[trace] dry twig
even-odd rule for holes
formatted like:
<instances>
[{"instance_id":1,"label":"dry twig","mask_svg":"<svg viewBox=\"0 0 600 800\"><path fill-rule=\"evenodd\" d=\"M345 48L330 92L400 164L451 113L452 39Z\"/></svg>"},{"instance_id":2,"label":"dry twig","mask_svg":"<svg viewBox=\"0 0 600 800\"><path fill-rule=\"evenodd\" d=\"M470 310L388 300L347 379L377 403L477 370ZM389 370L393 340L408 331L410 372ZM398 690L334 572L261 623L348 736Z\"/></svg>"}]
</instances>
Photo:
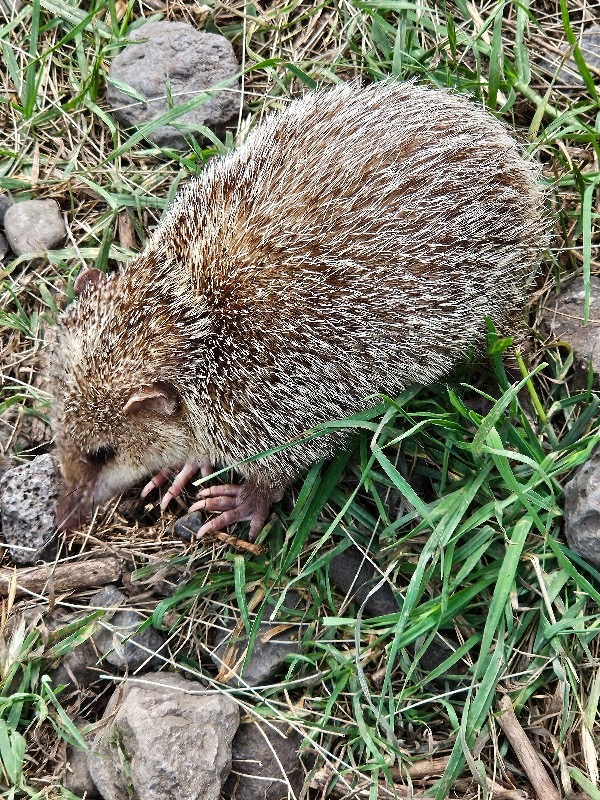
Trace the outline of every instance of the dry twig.
<instances>
[{"instance_id":1,"label":"dry twig","mask_svg":"<svg viewBox=\"0 0 600 800\"><path fill-rule=\"evenodd\" d=\"M537 796L541 800L560 800L560 795L550 778L538 754L531 743L513 711L512 703L508 695L504 695L498 703L499 711L498 721L503 731L507 737Z\"/></svg>"},{"instance_id":2,"label":"dry twig","mask_svg":"<svg viewBox=\"0 0 600 800\"><path fill-rule=\"evenodd\" d=\"M102 586L118 580L123 572L124 566L122 559L112 556L107 557L76 561L59 564L50 563L46 565L23 569L8 569L0 570L0 595L7 596L11 590L11 586L16 586L16 595L21 596L30 593L42 593L49 588L54 594Z\"/></svg>"}]
</instances>

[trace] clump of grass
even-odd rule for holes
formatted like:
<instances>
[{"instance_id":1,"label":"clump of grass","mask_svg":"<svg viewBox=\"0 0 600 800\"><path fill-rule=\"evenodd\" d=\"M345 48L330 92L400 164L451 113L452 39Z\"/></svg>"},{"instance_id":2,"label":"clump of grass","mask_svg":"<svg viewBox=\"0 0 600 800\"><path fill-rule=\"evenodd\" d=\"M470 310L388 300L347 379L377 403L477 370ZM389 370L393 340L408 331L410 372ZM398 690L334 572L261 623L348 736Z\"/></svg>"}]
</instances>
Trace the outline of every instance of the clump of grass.
<instances>
[{"instance_id":1,"label":"clump of grass","mask_svg":"<svg viewBox=\"0 0 600 800\"><path fill-rule=\"evenodd\" d=\"M303 735L330 796L393 797L408 780L407 764L436 755L449 757L443 776L426 780L430 797L466 796L495 789L490 781L531 791L496 721L499 698L508 693L528 735L563 793L576 790L597 798L599 574L565 546L561 528L562 486L573 469L586 460L599 438L599 397L592 391L576 392L570 384L570 356L550 345L516 360L516 375L508 376L501 362L506 343L490 335L487 377L410 390L355 418L335 423L355 430L354 448L312 469L298 490L293 511L278 514L265 537L267 553L251 560L211 543L187 548L170 537L165 519L142 527L113 509L86 531L61 539L58 560L102 552L106 542L131 560L137 585L150 591L170 579L174 590L163 600L156 593L151 623L170 633L164 662L211 682L206 656L210 631L224 611L242 619L252 642L263 619L291 586L304 597L302 654L291 659L284 679L266 690L229 690L253 715L287 718ZM589 299L591 274L597 270L598 100L594 73L576 44L593 11L575 0L494 3L303 0L289 3L210 3L206 29L228 36L238 53L247 105L229 139L178 153L157 148L143 131L121 131L103 102L107 67L131 28L147 18L197 20L197 7L177 0L159 13L135 1L93 0L85 8L60 0L35 0L0 25L3 66L0 70L0 188L16 198L55 197L70 226L67 244L38 263L15 257L0 272L0 322L3 374L0 414L11 430L10 451L41 445L45 429L33 441L23 422L45 412L39 374L45 329L71 296L73 276L85 265L111 270L131 256L132 235L140 246L183 180L231 145L270 108L303 88L346 79L410 78L468 93L512 127L541 163L556 221L554 242L532 293L531 319L534 330L549 287L582 275ZM43 676L53 658L79 644L95 621L82 615L85 595L52 600L75 626L47 643L42 624L17 625L2 653L0 692L0 766L10 796L61 797L59 765L36 744L49 726L65 741L80 741L58 693ZM399 612L373 619L331 585L330 559L353 546L397 595ZM557 42L563 42L582 83L574 89L541 65L545 54L559 55ZM49 615L43 598L14 601L8 609L14 619L35 602ZM442 663L426 668L425 652L444 642Z\"/></svg>"}]
</instances>

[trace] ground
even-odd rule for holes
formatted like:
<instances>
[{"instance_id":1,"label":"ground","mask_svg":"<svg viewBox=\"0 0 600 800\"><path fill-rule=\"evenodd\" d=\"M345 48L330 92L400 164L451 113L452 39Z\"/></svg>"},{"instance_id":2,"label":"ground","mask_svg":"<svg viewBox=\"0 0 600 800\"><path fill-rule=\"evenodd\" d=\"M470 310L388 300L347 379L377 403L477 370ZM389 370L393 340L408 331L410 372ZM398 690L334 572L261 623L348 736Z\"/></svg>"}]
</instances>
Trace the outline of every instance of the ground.
<instances>
[{"instance_id":1,"label":"ground","mask_svg":"<svg viewBox=\"0 0 600 800\"><path fill-rule=\"evenodd\" d=\"M567 549L562 526L562 486L600 438L598 400L594 392L574 388L568 347L542 338L538 323L550 290L577 275L588 285L598 266L598 62L576 47L582 32L600 20L600 5L579 0L504 2L361 0L309 2L153 3L94 0L81 6L60 0L33 0L12 23L0 23L0 189L17 201L35 197L57 199L69 227L66 244L38 261L8 257L0 274L3 444L8 457L25 460L50 448L43 380L43 341L83 265L112 270L139 249L179 183L217 153L234 145L264 113L292 94L340 79L376 80L392 75L465 91L506 121L542 165L554 227L554 237L532 291L527 328L520 338L521 357L508 342L495 342L466 376L383 403L356 436L353 450L313 469L281 505L264 535L263 555L242 554L223 542L180 542L170 528L179 508L162 516L131 496L96 517L89 526L60 536L57 563L80 563L108 553L126 560L128 592L169 640L168 661L207 675L215 672L206 655L211 629L226 606L255 631L268 593L278 594L291 580L306 602L302 659L292 659L279 685L250 700L259 714L289 719L305 736L305 750L318 754L314 796L405 797L406 764L429 757L450 757L442 778L424 775L432 797L533 796L536 791L497 719L502 698L510 697L525 737L541 757L560 792L598 798L599 603L600 575ZM229 38L242 65L246 108L224 144L169 153L116 126L105 104L106 73L131 22L151 15L192 22ZM90 618L80 620L91 590L53 591L46 587L39 595L2 599L0 663L0 782L12 787L8 796L63 797L61 770L76 715L94 722L106 703L107 680L84 693L55 692L42 677L58 657L90 635ZM330 582L328 566L334 554L350 545L368 555L399 598L399 612L371 618ZM444 662L425 668L419 658L431 642L447 641ZM547 60L573 55L569 79ZM1 566L13 566L6 552Z\"/></svg>"}]
</instances>

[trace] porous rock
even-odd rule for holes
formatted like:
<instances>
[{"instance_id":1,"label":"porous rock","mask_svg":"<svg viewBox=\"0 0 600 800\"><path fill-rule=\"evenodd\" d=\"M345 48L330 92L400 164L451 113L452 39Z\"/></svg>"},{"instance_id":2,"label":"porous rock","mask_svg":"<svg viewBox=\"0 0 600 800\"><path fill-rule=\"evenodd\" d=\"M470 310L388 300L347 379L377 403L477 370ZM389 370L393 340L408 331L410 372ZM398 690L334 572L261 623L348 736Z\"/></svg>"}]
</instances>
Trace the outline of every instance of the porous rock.
<instances>
[{"instance_id":1,"label":"porous rock","mask_svg":"<svg viewBox=\"0 0 600 800\"><path fill-rule=\"evenodd\" d=\"M112 696L103 718L107 723L94 740L88 760L91 777L105 800L217 800L231 767L231 742L239 724L239 710L235 701L223 695L207 695L189 694L203 689L200 684L170 673L146 673L141 684L129 678Z\"/></svg>"},{"instance_id":2,"label":"porous rock","mask_svg":"<svg viewBox=\"0 0 600 800\"><path fill-rule=\"evenodd\" d=\"M261 622L260 632L253 641L251 652L247 654L249 640L245 632L237 634L238 621L230 618L221 620L223 627L215 637L215 646L211 656L214 662L219 668L219 680L232 686L262 686L271 683L274 677L285 668L288 655L299 653L300 647L301 625L293 622L286 625L285 629L273 634L273 630L288 622L289 617L280 609L279 615L273 620L268 619ZM299 594L290 590L285 597L284 608L296 608L303 602Z\"/></svg>"},{"instance_id":3,"label":"porous rock","mask_svg":"<svg viewBox=\"0 0 600 800\"><path fill-rule=\"evenodd\" d=\"M576 469L572 477L564 486L564 497L565 501L564 510L565 534L570 548L583 558L600 568L600 448L596 448L588 460Z\"/></svg>"},{"instance_id":4,"label":"porous rock","mask_svg":"<svg viewBox=\"0 0 600 800\"><path fill-rule=\"evenodd\" d=\"M160 666L161 661L152 657L152 653L160 650L164 643L164 638L159 631L150 626L141 631L137 631L147 619L137 611L125 608L125 609L113 611L106 616L92 637L95 645L103 656L103 660L123 671L127 670L132 671L138 669L143 665L150 669ZM91 597L90 606L98 608L114 609L124 604L128 598L114 586L106 586Z\"/></svg>"},{"instance_id":5,"label":"porous rock","mask_svg":"<svg viewBox=\"0 0 600 800\"><path fill-rule=\"evenodd\" d=\"M304 772L299 756L299 750L303 737L286 722L269 720L269 724L252 719L243 721L233 739L232 754L232 769L222 791L223 797L229 800L287 800L291 797L299 797L304 780Z\"/></svg>"},{"instance_id":6,"label":"porous rock","mask_svg":"<svg viewBox=\"0 0 600 800\"><path fill-rule=\"evenodd\" d=\"M66 236L66 230L58 204L53 200L29 200L14 204L7 209L4 220L5 233L12 250L16 255L52 249L59 247L63 244Z\"/></svg>"},{"instance_id":7,"label":"porous rock","mask_svg":"<svg viewBox=\"0 0 600 800\"><path fill-rule=\"evenodd\" d=\"M64 788L68 790L78 797L84 797L88 800L93 800L100 797L97 789L90 775L88 763L88 752L79 747L68 745L66 752L66 762L63 780ZM83 728L87 723L86 719L79 718L74 720L74 723L78 729ZM93 736L83 737L88 744Z\"/></svg>"},{"instance_id":8,"label":"porous rock","mask_svg":"<svg viewBox=\"0 0 600 800\"><path fill-rule=\"evenodd\" d=\"M9 546L12 560L19 564L33 564L39 559L52 557L54 533L56 525L55 505L58 495L58 471L52 455L46 454L37 457L32 461L7 470L0 479L0 494L2 510L2 537Z\"/></svg>"},{"instance_id":9,"label":"porous rock","mask_svg":"<svg viewBox=\"0 0 600 800\"><path fill-rule=\"evenodd\" d=\"M370 563L362 557L358 551L347 551L332 558L329 567L329 577L344 594L350 593L352 600L359 605L364 605L364 610L368 616L381 616L399 612L399 607L389 583L385 581L374 592L370 594L381 578Z\"/></svg>"},{"instance_id":10,"label":"porous rock","mask_svg":"<svg viewBox=\"0 0 600 800\"><path fill-rule=\"evenodd\" d=\"M579 88L584 86L584 82L579 72L577 65L572 57L568 58L559 69L559 65L565 53L570 47L567 41L559 46L561 54L542 56L537 60L539 65L545 74L554 76L558 71L556 82L558 86L564 85L569 88ZM587 67L591 70L594 83L600 83L600 31L600 25L593 25L582 32L578 40L579 48Z\"/></svg>"},{"instance_id":11,"label":"porous rock","mask_svg":"<svg viewBox=\"0 0 600 800\"><path fill-rule=\"evenodd\" d=\"M7 211L13 204L8 195L4 194L0 194L0 227L3 227L4 223L4 219ZM1 4L2 0L0 0Z\"/></svg>"},{"instance_id":12,"label":"porous rock","mask_svg":"<svg viewBox=\"0 0 600 800\"><path fill-rule=\"evenodd\" d=\"M107 88L107 98L117 120L126 126L140 126L165 113L171 105L168 98L170 93L173 107L192 100L206 90L236 74L239 68L232 46L224 36L198 31L188 23L162 21L147 23L130 33L129 39L140 43L130 44L112 61L109 76L129 86L149 102L143 103L127 95L111 83ZM240 100L236 85L211 94L206 101L180 117L173 124L158 127L148 136L159 146L182 149L187 147L184 135L178 128L182 125L191 126L190 134L202 138L197 130L198 126L205 126L219 134L239 110Z\"/></svg>"},{"instance_id":13,"label":"porous rock","mask_svg":"<svg viewBox=\"0 0 600 800\"><path fill-rule=\"evenodd\" d=\"M574 364L573 386L577 388L586 388L588 381L588 375L591 367L593 375L593 388L600 388L600 278L592 276L590 290L590 309L588 326L583 326L585 291L583 279L578 277L558 294L552 294L545 305L540 327L543 333L555 340L565 342L572 348Z\"/></svg>"}]
</instances>

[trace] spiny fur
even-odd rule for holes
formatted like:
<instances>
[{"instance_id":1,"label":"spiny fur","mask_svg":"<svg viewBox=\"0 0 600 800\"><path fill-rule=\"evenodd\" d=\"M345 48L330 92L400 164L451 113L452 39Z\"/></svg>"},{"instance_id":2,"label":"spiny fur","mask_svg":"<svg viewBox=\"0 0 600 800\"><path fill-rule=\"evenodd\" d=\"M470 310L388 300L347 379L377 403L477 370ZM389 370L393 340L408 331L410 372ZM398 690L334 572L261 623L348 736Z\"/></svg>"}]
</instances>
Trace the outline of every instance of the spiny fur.
<instances>
[{"instance_id":1,"label":"spiny fur","mask_svg":"<svg viewBox=\"0 0 600 800\"><path fill-rule=\"evenodd\" d=\"M140 255L127 268L81 298L63 317L54 363L56 394L55 426L64 461L107 441L129 452L120 470L130 482L171 463L205 455L217 464L231 464L281 444L323 421L344 417L366 406L365 398L377 391L397 392L409 384L437 381L482 335L486 315L501 327L522 301L546 240L547 223L536 169L500 122L458 95L408 84L386 83L365 87L342 85L295 100L258 126L239 149L213 161L180 193ZM329 437L305 443L239 468L250 484L272 488L287 484L317 458L329 454L335 442ZM157 381L169 382L181 397L181 412L174 421L126 419L120 412L130 391Z\"/></svg>"}]
</instances>

